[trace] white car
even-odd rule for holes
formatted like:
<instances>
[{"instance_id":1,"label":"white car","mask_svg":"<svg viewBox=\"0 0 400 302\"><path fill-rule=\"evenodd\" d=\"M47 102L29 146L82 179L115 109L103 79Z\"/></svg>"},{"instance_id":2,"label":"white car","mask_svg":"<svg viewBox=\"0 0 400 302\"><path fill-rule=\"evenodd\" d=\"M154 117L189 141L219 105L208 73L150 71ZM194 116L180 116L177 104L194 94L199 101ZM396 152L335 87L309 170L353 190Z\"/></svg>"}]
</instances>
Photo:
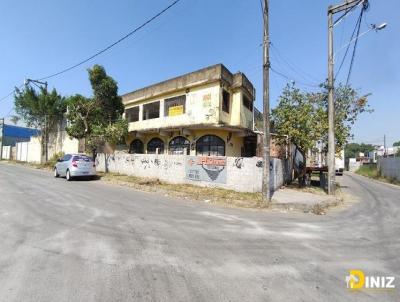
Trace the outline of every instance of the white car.
<instances>
[{"instance_id":1,"label":"white car","mask_svg":"<svg viewBox=\"0 0 400 302\"><path fill-rule=\"evenodd\" d=\"M62 158L58 159L56 164L54 168L54 177L65 176L67 181L69 181L76 177L88 177L93 178L96 174L95 163L92 158L84 154L67 154Z\"/></svg>"}]
</instances>

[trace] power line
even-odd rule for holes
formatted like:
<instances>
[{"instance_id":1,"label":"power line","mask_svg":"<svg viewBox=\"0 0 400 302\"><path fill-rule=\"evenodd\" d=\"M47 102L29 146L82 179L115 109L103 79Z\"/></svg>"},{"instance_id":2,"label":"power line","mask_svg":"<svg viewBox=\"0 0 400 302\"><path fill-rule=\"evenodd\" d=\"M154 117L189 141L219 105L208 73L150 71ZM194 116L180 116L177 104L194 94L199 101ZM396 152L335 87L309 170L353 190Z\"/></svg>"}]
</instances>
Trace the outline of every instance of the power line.
<instances>
[{"instance_id":1,"label":"power line","mask_svg":"<svg viewBox=\"0 0 400 302\"><path fill-rule=\"evenodd\" d=\"M9 97L15 93L15 89L12 90L12 91L5 96L0 99L0 102L7 99ZM16 88L19 89L20 89L25 85L23 84L18 87Z\"/></svg>"},{"instance_id":2,"label":"power line","mask_svg":"<svg viewBox=\"0 0 400 302\"><path fill-rule=\"evenodd\" d=\"M146 21L124 36L108 46L89 57L71 66L60 71L38 79L40 81L55 77L62 74L67 72L80 66L105 52L121 42L129 37L134 34L141 29L159 17L171 8L181 1L182 0L175 0L175 1Z\"/></svg>"},{"instance_id":3,"label":"power line","mask_svg":"<svg viewBox=\"0 0 400 302\"><path fill-rule=\"evenodd\" d=\"M338 20L337 18L335 22L334 20L334 26L338 24L352 11L356 8L358 4L355 6L353 6L345 11L339 18L338 16ZM361 3L362 0L360 0Z\"/></svg>"},{"instance_id":4,"label":"power line","mask_svg":"<svg viewBox=\"0 0 400 302\"><path fill-rule=\"evenodd\" d=\"M353 65L354 63L356 50L358 42L359 39L358 39L361 27L361 22L363 15L364 12L367 8L364 6L361 11L359 19L360 20L358 26L356 35L356 39L354 43L353 53L352 54L350 66L346 82L346 86L348 86L352 71Z\"/></svg>"},{"instance_id":5,"label":"power line","mask_svg":"<svg viewBox=\"0 0 400 302\"><path fill-rule=\"evenodd\" d=\"M301 84L301 85L316 88L320 88L320 86L318 85L309 84L304 82L298 81L290 77L275 69L271 66L270 68L272 72L273 72L278 75L279 75L284 78L290 81Z\"/></svg>"},{"instance_id":6,"label":"power line","mask_svg":"<svg viewBox=\"0 0 400 302\"><path fill-rule=\"evenodd\" d=\"M181 1L182 0L175 0L175 1L142 24L121 38L116 41L105 48L99 51L93 55L86 59L85 59L78 63L74 65L52 74L38 79L40 81L55 77L71 70L75 68L80 66L105 52L121 42L129 37L159 17L171 8ZM0 102L7 99L8 98L14 94L15 90L15 89L11 91L8 94L1 98L0 97ZM17 89L21 89L24 85L20 85Z\"/></svg>"},{"instance_id":7,"label":"power line","mask_svg":"<svg viewBox=\"0 0 400 302\"><path fill-rule=\"evenodd\" d=\"M350 39L350 41L347 47L344 55L340 64L337 73L336 71L335 79L336 79L341 70L342 67L344 63L351 45L351 41L354 39L357 29L359 26L361 22L362 14L360 14L360 16L358 18L351 36Z\"/></svg>"},{"instance_id":8,"label":"power line","mask_svg":"<svg viewBox=\"0 0 400 302\"><path fill-rule=\"evenodd\" d=\"M284 58L284 57L280 52L275 45L271 43L271 48L275 54L278 60L279 60L286 64L291 70L297 74L302 77L305 77L313 81L319 81L298 67L296 66L288 60Z\"/></svg>"}]
</instances>

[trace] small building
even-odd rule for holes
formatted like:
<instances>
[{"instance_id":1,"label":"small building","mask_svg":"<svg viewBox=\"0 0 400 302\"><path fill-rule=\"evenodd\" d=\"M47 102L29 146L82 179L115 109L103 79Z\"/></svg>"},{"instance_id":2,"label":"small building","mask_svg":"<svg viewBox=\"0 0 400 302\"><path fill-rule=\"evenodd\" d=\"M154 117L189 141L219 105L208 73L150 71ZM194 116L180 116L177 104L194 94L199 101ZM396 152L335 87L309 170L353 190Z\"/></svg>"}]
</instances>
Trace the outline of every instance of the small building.
<instances>
[{"instance_id":1,"label":"small building","mask_svg":"<svg viewBox=\"0 0 400 302\"><path fill-rule=\"evenodd\" d=\"M124 115L128 122L129 128L129 136L127 140L130 153L198 155L207 156L237 156L250 157L256 155L257 143L257 136L254 132L254 110L255 90L252 84L242 72L232 74L223 64L217 64L128 93L122 96L125 111Z\"/></svg>"},{"instance_id":2,"label":"small building","mask_svg":"<svg viewBox=\"0 0 400 302\"><path fill-rule=\"evenodd\" d=\"M39 135L40 134L40 130L31 128L24 127L2 123L1 125L0 123L0 139L2 146L14 146L19 142L25 142L29 141L31 136Z\"/></svg>"}]
</instances>

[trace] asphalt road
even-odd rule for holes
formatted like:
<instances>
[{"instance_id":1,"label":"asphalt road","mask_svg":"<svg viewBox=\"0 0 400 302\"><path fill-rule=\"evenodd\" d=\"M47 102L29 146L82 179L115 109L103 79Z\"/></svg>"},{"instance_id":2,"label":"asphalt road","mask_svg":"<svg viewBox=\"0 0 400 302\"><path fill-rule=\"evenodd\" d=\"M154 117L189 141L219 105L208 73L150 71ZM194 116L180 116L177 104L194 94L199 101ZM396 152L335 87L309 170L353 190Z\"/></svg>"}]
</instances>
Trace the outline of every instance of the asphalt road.
<instances>
[{"instance_id":1,"label":"asphalt road","mask_svg":"<svg viewBox=\"0 0 400 302\"><path fill-rule=\"evenodd\" d=\"M63 179L54 179L49 172L0 163L0 301L255 301L400 301L400 220L400 189L371 181L355 175L345 175L342 180L347 190L360 199L344 209L332 211L325 216L297 213L264 212L221 208L203 203L176 200L158 194L139 192L132 189L105 184L99 181L79 181L67 182ZM354 293L346 289L345 277L350 269L363 269L367 275L394 275L397 289L390 291L366 291Z\"/></svg>"}]
</instances>

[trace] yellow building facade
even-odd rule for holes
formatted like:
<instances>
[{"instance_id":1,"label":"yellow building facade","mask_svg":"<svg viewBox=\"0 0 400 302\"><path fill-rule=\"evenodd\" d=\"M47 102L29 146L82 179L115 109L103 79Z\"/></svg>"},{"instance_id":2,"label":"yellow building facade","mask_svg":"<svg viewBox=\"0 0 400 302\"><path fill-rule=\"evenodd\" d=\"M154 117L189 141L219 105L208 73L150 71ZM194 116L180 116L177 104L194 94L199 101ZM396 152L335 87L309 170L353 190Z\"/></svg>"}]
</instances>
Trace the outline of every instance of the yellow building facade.
<instances>
[{"instance_id":1,"label":"yellow building facade","mask_svg":"<svg viewBox=\"0 0 400 302\"><path fill-rule=\"evenodd\" d=\"M218 64L131 92L122 96L125 111L124 116L129 126L129 135L127 141L130 153L144 153L201 155L206 156L256 156L257 138L253 131L253 116L255 92L253 85L243 73L232 74L224 65Z\"/></svg>"}]
</instances>

